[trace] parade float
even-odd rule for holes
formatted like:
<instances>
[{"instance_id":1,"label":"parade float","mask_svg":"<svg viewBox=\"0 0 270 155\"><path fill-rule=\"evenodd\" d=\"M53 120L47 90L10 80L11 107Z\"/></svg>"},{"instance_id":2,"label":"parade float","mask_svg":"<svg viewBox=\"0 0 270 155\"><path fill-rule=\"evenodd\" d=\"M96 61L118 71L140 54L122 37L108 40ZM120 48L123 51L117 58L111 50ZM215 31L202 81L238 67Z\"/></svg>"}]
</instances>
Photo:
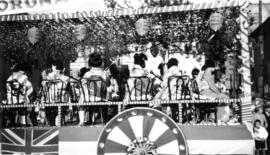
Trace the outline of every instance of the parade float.
<instances>
[{"instance_id":1,"label":"parade float","mask_svg":"<svg viewBox=\"0 0 270 155\"><path fill-rule=\"evenodd\" d=\"M78 49L85 51L89 47L96 52L102 52L110 58L134 52L128 49L128 45L136 43L140 46L151 42L159 43L167 56L174 53L186 54L200 60L201 56L210 57L223 63L226 67L231 64L232 72L228 73L230 99L208 100L199 99L195 100L182 100L158 101L160 105L176 105L178 117L172 118L161 112L152 108L140 107L140 105L151 105L157 101L93 102L78 103L74 102L52 103L44 103L45 107L57 107L58 115L62 117L63 107L82 106L88 107L113 106L118 110L118 114L105 124L85 126L65 126L60 117L56 127L41 127L1 128L1 154L12 154L16 153L29 154L49 153L56 154L97 154L101 155L142 154L162 155L173 154L177 155L188 154L253 154L254 148L254 141L249 132L243 124L243 122L251 121L252 114L251 107L251 94L250 65L252 61L250 54L250 45L248 35L247 1L232 0L207 3L196 3L174 6L155 7L134 9L117 9L105 11L89 12L33 14L20 14L0 16L1 51L5 58L14 64L23 59L33 61L33 65L37 68L43 69L45 65L43 59L49 56L61 57L68 63L76 60ZM198 124L183 124L183 113L182 108L184 104L216 104L219 103L233 103L235 112L239 117L239 124L229 124L209 122ZM37 104L17 105L0 104L2 110L29 107L35 108ZM136 105L136 108L124 109L126 105ZM227 57L233 63L225 63Z\"/></svg>"}]
</instances>

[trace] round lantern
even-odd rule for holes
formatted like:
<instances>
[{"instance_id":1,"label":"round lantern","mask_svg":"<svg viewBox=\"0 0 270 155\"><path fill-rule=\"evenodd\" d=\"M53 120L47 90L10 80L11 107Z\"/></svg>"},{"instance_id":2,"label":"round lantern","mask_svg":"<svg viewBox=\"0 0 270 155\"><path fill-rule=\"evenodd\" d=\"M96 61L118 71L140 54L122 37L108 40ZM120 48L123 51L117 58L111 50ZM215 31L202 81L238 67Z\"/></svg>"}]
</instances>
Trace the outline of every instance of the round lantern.
<instances>
[{"instance_id":1,"label":"round lantern","mask_svg":"<svg viewBox=\"0 0 270 155\"><path fill-rule=\"evenodd\" d=\"M223 18L222 14L218 13L214 13L210 16L209 21L210 28L216 32L217 31L222 27L223 22Z\"/></svg>"},{"instance_id":2,"label":"round lantern","mask_svg":"<svg viewBox=\"0 0 270 155\"><path fill-rule=\"evenodd\" d=\"M36 43L40 40L41 36L41 32L38 28L34 27L33 27L29 29L28 32L28 36L27 36L29 41L34 45Z\"/></svg>"},{"instance_id":3,"label":"round lantern","mask_svg":"<svg viewBox=\"0 0 270 155\"><path fill-rule=\"evenodd\" d=\"M150 23L148 19L146 19L140 18L135 24L136 32L141 36L145 35L149 30L150 28Z\"/></svg>"},{"instance_id":4,"label":"round lantern","mask_svg":"<svg viewBox=\"0 0 270 155\"><path fill-rule=\"evenodd\" d=\"M86 32L87 30L85 25L81 24L79 25L77 25L75 29L75 33L76 37L79 41L82 41L86 36Z\"/></svg>"}]
</instances>

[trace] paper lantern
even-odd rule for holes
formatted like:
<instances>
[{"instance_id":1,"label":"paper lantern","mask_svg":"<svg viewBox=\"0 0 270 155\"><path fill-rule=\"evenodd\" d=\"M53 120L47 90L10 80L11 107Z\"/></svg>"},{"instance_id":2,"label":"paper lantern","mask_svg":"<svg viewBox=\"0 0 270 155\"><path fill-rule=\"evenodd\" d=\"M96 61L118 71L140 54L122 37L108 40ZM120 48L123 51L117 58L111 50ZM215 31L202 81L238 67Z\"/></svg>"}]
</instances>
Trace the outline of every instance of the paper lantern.
<instances>
[{"instance_id":1,"label":"paper lantern","mask_svg":"<svg viewBox=\"0 0 270 155\"><path fill-rule=\"evenodd\" d=\"M38 28L34 27L33 27L29 29L28 32L28 36L27 36L29 41L34 45L36 43L40 40L41 36L41 32Z\"/></svg>"},{"instance_id":2,"label":"paper lantern","mask_svg":"<svg viewBox=\"0 0 270 155\"><path fill-rule=\"evenodd\" d=\"M222 27L223 21L223 16L219 13L214 13L210 16L209 21L210 28L216 32L217 31Z\"/></svg>"},{"instance_id":3,"label":"paper lantern","mask_svg":"<svg viewBox=\"0 0 270 155\"><path fill-rule=\"evenodd\" d=\"M82 41L86 36L86 32L87 30L85 25L81 24L79 25L77 25L75 29L75 33L76 37L79 41Z\"/></svg>"},{"instance_id":4,"label":"paper lantern","mask_svg":"<svg viewBox=\"0 0 270 155\"><path fill-rule=\"evenodd\" d=\"M146 19L140 18L135 24L136 32L141 36L145 35L149 30L150 28L150 23L148 19Z\"/></svg>"}]
</instances>

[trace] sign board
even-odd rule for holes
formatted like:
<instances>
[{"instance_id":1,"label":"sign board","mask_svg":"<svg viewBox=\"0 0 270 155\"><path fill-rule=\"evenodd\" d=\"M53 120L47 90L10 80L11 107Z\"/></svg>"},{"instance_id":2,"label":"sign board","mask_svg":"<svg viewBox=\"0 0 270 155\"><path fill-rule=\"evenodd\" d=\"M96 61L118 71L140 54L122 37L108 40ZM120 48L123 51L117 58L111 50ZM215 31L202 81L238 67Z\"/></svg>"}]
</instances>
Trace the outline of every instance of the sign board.
<instances>
[{"instance_id":1,"label":"sign board","mask_svg":"<svg viewBox=\"0 0 270 155\"><path fill-rule=\"evenodd\" d=\"M39 11L42 9L47 10L45 9L50 10L50 7L57 5L60 5L62 2L62 4L68 1L69 0L0 0L0 15L18 14L22 13L26 13L30 12Z\"/></svg>"}]
</instances>

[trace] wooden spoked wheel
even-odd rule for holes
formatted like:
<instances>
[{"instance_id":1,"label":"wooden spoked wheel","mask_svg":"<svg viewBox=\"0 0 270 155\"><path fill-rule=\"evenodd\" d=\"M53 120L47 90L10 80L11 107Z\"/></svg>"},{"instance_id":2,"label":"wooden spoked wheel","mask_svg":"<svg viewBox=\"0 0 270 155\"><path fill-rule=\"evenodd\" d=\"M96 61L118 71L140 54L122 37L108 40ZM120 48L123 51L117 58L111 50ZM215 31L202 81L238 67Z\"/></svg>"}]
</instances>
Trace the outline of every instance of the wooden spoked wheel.
<instances>
[{"instance_id":1,"label":"wooden spoked wheel","mask_svg":"<svg viewBox=\"0 0 270 155\"><path fill-rule=\"evenodd\" d=\"M169 117L163 113L157 110L149 108L143 108L134 108L124 111L113 118L103 129L98 139L97 152L98 155L164 155L187 155L188 153L186 142L185 138L182 132L175 122Z\"/></svg>"}]
</instances>

